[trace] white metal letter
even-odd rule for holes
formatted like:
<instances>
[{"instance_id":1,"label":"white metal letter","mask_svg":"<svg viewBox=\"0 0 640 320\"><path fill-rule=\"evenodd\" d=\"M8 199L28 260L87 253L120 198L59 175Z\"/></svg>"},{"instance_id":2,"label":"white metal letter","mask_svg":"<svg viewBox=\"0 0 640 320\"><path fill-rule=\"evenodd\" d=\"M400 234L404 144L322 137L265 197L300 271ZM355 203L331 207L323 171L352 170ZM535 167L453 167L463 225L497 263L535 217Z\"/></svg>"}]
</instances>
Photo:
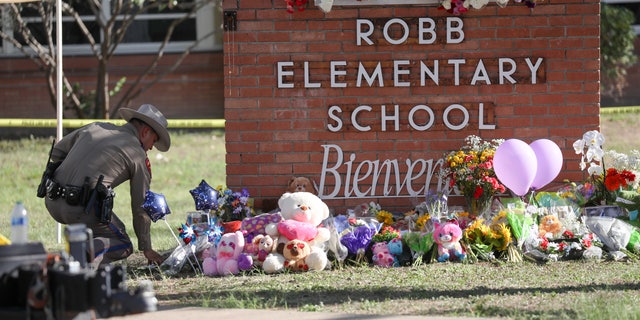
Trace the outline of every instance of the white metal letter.
<instances>
[{"instance_id":1,"label":"white metal letter","mask_svg":"<svg viewBox=\"0 0 640 320\"><path fill-rule=\"evenodd\" d=\"M381 106L381 120L382 132L387 131L386 129L386 125L387 121L393 121L394 125L395 131L399 131L399 105L396 104L394 107L394 113L391 115L387 116L386 111L386 106L384 105Z\"/></svg>"},{"instance_id":2,"label":"white metal letter","mask_svg":"<svg viewBox=\"0 0 640 320\"><path fill-rule=\"evenodd\" d=\"M357 19L356 40L357 46L361 46L362 44L362 40L363 40L369 45L373 45L373 42L368 38L373 34L374 30L374 26L372 22L370 20L366 19ZM365 25L366 25L368 26L368 30L365 32L362 31L362 27Z\"/></svg>"},{"instance_id":3,"label":"white metal letter","mask_svg":"<svg viewBox=\"0 0 640 320\"><path fill-rule=\"evenodd\" d=\"M341 118L335 113L340 114L342 113L341 107L335 105L330 107L328 111L328 115L330 119L335 121L337 123L334 125L329 123L327 124L327 128L332 132L337 132L341 130L343 126L343 123Z\"/></svg>"},{"instance_id":4,"label":"white metal letter","mask_svg":"<svg viewBox=\"0 0 640 320\"><path fill-rule=\"evenodd\" d=\"M363 76L367 80L367 84L371 87L376 77L378 79L378 83L379 87L384 87L382 75L382 71L380 62L378 62L377 66L373 73L370 77L366 70L362 64L362 62L359 63L358 75L356 85L356 87L361 87L362 80Z\"/></svg>"},{"instance_id":5,"label":"white metal letter","mask_svg":"<svg viewBox=\"0 0 640 320\"><path fill-rule=\"evenodd\" d=\"M425 86L426 82L426 77L425 77L427 74L436 85L439 85L439 60L434 60L434 65L433 70L430 70L425 63L421 61L421 73L420 71L421 79L421 86Z\"/></svg>"},{"instance_id":6,"label":"white metal letter","mask_svg":"<svg viewBox=\"0 0 640 320\"><path fill-rule=\"evenodd\" d=\"M448 44L454 44L461 43L464 39L465 35L463 29L464 24L462 19L458 17L447 17L447 40L446 40ZM455 38L453 37L453 33L457 33L459 37ZM455 27L453 26L455 22Z\"/></svg>"},{"instance_id":7,"label":"white metal letter","mask_svg":"<svg viewBox=\"0 0 640 320\"><path fill-rule=\"evenodd\" d=\"M286 67L291 67L293 66L293 62L288 61L286 62L278 62L277 65L277 70L278 88L293 88L295 84L291 83L284 83L283 81L283 77L288 76L293 76L293 71L289 70L287 71L283 70L285 66Z\"/></svg>"},{"instance_id":8,"label":"white metal letter","mask_svg":"<svg viewBox=\"0 0 640 320\"><path fill-rule=\"evenodd\" d=\"M435 30L435 21L431 18L419 18L418 27L418 44L433 44L436 40L437 36ZM430 36L425 40L425 34ZM428 24L428 27L425 27L425 24Z\"/></svg>"},{"instance_id":9,"label":"white metal letter","mask_svg":"<svg viewBox=\"0 0 640 320\"><path fill-rule=\"evenodd\" d=\"M364 110L365 111L369 112L373 109L370 106L362 105L358 107L352 112L351 119L352 124L357 130L362 131L370 131L372 127L368 126L362 126L358 123L357 118L357 116L359 112Z\"/></svg>"},{"instance_id":10,"label":"white metal letter","mask_svg":"<svg viewBox=\"0 0 640 320\"><path fill-rule=\"evenodd\" d=\"M336 68L339 66L346 66L348 62L344 61L331 61L330 64L331 87L334 88L346 87L346 83L337 81L337 77L346 75L346 70L337 70Z\"/></svg>"},{"instance_id":11,"label":"white metal letter","mask_svg":"<svg viewBox=\"0 0 640 320\"><path fill-rule=\"evenodd\" d=\"M485 81L486 84L491 84L491 82L483 63L482 59L480 59L477 66L476 67L473 78L472 77L471 85L475 85L477 81Z\"/></svg>"},{"instance_id":12,"label":"white metal letter","mask_svg":"<svg viewBox=\"0 0 640 320\"><path fill-rule=\"evenodd\" d=\"M516 82L511 76L516 70L516 64L514 60L510 58L500 58L499 61L499 84L505 84L504 80L506 79L512 84L516 83ZM508 70L505 68L505 64L509 64L511 66Z\"/></svg>"},{"instance_id":13,"label":"white metal letter","mask_svg":"<svg viewBox=\"0 0 640 320\"><path fill-rule=\"evenodd\" d=\"M405 21L402 20L402 19L396 18L395 18L388 20L383 29L383 35L386 41L394 45L400 44L406 41L409 35L409 28ZM395 39L391 39L388 33L388 30L390 26L395 23L400 24L402 27L404 31L403 30L403 35L400 39L396 40Z\"/></svg>"},{"instance_id":14,"label":"white metal letter","mask_svg":"<svg viewBox=\"0 0 640 320\"><path fill-rule=\"evenodd\" d=\"M454 130L460 130L462 129L468 124L469 120L469 114L467 110L461 105L457 104L452 104L446 108L443 114L443 120L445 124L449 129ZM457 110L463 111L462 112L464 116L464 120L459 125L455 126L451 124L448 118L448 114L455 109L459 109Z\"/></svg>"},{"instance_id":15,"label":"white metal letter","mask_svg":"<svg viewBox=\"0 0 640 320\"><path fill-rule=\"evenodd\" d=\"M435 118L434 113L431 108L425 105L415 105L410 111L410 112L408 116L410 125L413 129L420 131L425 131L429 129L433 124ZM414 114L418 111L419 111L422 110L426 111L429 115L429 119L427 123L423 125L417 125L414 120Z\"/></svg>"},{"instance_id":16,"label":"white metal letter","mask_svg":"<svg viewBox=\"0 0 640 320\"><path fill-rule=\"evenodd\" d=\"M320 83L313 83L309 82L309 63L310 62L306 61L304 63L304 87L307 88L318 88L320 87Z\"/></svg>"},{"instance_id":17,"label":"white metal letter","mask_svg":"<svg viewBox=\"0 0 640 320\"><path fill-rule=\"evenodd\" d=\"M536 84L537 82L537 71L541 64L543 60L543 58L538 58L535 65L533 65L531 64L531 60L530 58L526 58L527 65L528 65L531 72L531 84Z\"/></svg>"},{"instance_id":18,"label":"white metal letter","mask_svg":"<svg viewBox=\"0 0 640 320\"><path fill-rule=\"evenodd\" d=\"M337 145L333 144L323 145L324 151L322 170L320 180L320 184L318 188L318 196L321 198L331 198L335 197L338 193L341 186L341 177L337 170L342 164L343 158L343 153L341 148ZM323 193L325 189L325 184L326 178L325 176L327 172L333 175L335 182L334 188L333 192L325 196ZM328 162L329 156L331 149L335 149L336 153L336 162L334 166L330 168L328 166Z\"/></svg>"},{"instance_id":19,"label":"white metal letter","mask_svg":"<svg viewBox=\"0 0 640 320\"><path fill-rule=\"evenodd\" d=\"M410 86L410 82L403 81L399 81L400 75L409 75L411 70L407 69L402 69L401 66L406 66L410 65L410 61L408 60L394 60L394 87L408 87Z\"/></svg>"}]
</instances>

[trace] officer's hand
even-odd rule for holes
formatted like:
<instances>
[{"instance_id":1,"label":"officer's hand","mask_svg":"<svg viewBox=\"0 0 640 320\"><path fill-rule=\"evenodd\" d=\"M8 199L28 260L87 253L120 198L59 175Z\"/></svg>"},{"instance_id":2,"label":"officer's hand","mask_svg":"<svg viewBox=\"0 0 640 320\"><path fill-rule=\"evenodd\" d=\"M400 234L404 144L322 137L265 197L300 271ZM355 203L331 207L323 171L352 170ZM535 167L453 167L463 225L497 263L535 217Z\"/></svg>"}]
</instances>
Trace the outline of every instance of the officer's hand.
<instances>
[{"instance_id":1,"label":"officer's hand","mask_svg":"<svg viewBox=\"0 0 640 320\"><path fill-rule=\"evenodd\" d=\"M151 264L161 264L164 260L162 256L158 253L155 251L151 249L148 249L143 251L144 255L147 259L150 265Z\"/></svg>"}]
</instances>

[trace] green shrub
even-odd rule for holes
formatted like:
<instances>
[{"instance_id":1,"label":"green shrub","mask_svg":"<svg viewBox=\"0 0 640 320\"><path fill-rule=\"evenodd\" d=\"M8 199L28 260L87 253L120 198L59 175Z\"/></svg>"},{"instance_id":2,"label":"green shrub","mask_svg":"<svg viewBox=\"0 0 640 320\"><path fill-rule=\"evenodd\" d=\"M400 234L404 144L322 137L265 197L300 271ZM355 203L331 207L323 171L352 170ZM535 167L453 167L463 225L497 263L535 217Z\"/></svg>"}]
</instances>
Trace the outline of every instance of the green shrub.
<instances>
[{"instance_id":1,"label":"green shrub","mask_svg":"<svg viewBox=\"0 0 640 320\"><path fill-rule=\"evenodd\" d=\"M634 53L634 42L637 37L632 27L634 20L634 15L632 11L623 7L601 4L601 33L600 42L601 50L600 54L601 60L601 94L615 99L621 97L623 89L627 86L626 77L627 74L626 69L634 65L637 61L637 57Z\"/></svg>"}]
</instances>

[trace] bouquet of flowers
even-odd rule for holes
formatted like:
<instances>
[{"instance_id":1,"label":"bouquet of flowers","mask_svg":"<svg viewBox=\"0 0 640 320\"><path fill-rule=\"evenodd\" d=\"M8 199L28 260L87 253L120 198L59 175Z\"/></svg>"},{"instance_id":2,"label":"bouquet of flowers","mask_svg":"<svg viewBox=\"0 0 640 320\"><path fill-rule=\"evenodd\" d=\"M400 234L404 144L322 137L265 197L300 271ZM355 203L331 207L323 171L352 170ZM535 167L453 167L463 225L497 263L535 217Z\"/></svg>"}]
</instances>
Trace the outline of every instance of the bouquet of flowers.
<instances>
[{"instance_id":1,"label":"bouquet of flowers","mask_svg":"<svg viewBox=\"0 0 640 320\"><path fill-rule=\"evenodd\" d=\"M493 262L497 261L495 255L495 251L502 254L506 253L513 239L510 228L503 222L499 222L496 218L490 225L486 224L484 219L477 219L463 231L463 240L469 250L467 252L471 261L474 262L479 259Z\"/></svg>"},{"instance_id":2,"label":"bouquet of flowers","mask_svg":"<svg viewBox=\"0 0 640 320\"><path fill-rule=\"evenodd\" d=\"M634 151L631 157L612 151L605 152L602 147L605 141L605 137L599 131L593 130L585 133L581 139L575 141L573 145L575 153L581 155L580 170L587 170L589 177L587 181L579 188L581 197L585 199L584 206L613 205L619 205L631 209L636 209L640 208L640 196L637 191L638 184L635 180L638 167L638 152ZM610 167L605 167L605 157L610 160L613 165Z\"/></svg>"},{"instance_id":3,"label":"bouquet of flowers","mask_svg":"<svg viewBox=\"0 0 640 320\"><path fill-rule=\"evenodd\" d=\"M401 235L399 231L390 226L383 226L372 238L372 243L383 242L388 242L396 238L401 238Z\"/></svg>"},{"instance_id":4,"label":"bouquet of flowers","mask_svg":"<svg viewBox=\"0 0 640 320\"><path fill-rule=\"evenodd\" d=\"M240 192L235 192L230 189L219 186L216 189L218 192L217 202L218 206L217 214L219 219L223 222L240 221L245 218L253 215L253 210L250 201L250 196L249 191L243 188Z\"/></svg>"},{"instance_id":5,"label":"bouquet of flowers","mask_svg":"<svg viewBox=\"0 0 640 320\"><path fill-rule=\"evenodd\" d=\"M483 141L479 136L471 135L465 139L465 145L459 150L450 152L446 157L444 170L443 174L449 179L450 186L458 190L465 198L472 214L482 213L482 210L490 206L493 196L497 193L502 193L506 190L504 185L500 183L495 173L493 166L493 159L496 149L504 141L500 139L496 139L489 141Z\"/></svg>"},{"instance_id":6,"label":"bouquet of flowers","mask_svg":"<svg viewBox=\"0 0 640 320\"><path fill-rule=\"evenodd\" d=\"M601 246L597 238L595 238L593 234L588 233L578 238L571 231L565 231L560 239L550 240L544 237L540 238L535 238L533 245L527 251L527 256L536 260L552 261L565 260L572 260L581 258L585 252L597 244Z\"/></svg>"}]
</instances>

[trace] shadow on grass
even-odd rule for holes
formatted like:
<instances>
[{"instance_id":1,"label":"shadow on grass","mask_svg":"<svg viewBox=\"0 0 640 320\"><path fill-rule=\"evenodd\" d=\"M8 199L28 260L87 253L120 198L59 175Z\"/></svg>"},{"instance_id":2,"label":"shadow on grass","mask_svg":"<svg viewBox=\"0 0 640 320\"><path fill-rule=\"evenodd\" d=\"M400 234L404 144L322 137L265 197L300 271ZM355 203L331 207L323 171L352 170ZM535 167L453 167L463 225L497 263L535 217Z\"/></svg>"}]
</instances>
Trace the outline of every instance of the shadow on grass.
<instances>
[{"instance_id":1,"label":"shadow on grass","mask_svg":"<svg viewBox=\"0 0 640 320\"><path fill-rule=\"evenodd\" d=\"M506 296L531 294L532 295L552 294L556 295L578 293L639 291L640 287L640 283L625 283L613 285L601 284L592 284L576 286L514 288L491 288L483 286L478 286L467 289L445 290L410 289L378 286L374 289L363 287L348 289L330 289L326 288L308 289L296 289L295 285L280 289L256 290L251 292L235 289L216 289L208 293L190 292L193 303L198 303L210 297L213 301L209 302L209 307L231 307L219 301L235 301L239 303L238 308L266 308L303 309L321 304L325 306L338 306L354 302L367 301L373 303L393 302L395 300L409 300L428 305L429 301L440 299L468 299L472 301L489 299L494 296L500 299ZM473 303L474 315L488 317L508 317L572 319L579 315L577 311L567 308L548 310L542 305L540 309L526 310L513 308L512 304L504 307L486 306L481 303ZM436 310L427 310L429 315L445 315L449 314L464 315L469 315L471 311L467 308L452 304L451 308ZM184 293L158 295L158 299L162 301L185 301L186 297ZM243 301L253 301L248 305L243 305ZM425 312L423 307L421 313Z\"/></svg>"}]
</instances>

